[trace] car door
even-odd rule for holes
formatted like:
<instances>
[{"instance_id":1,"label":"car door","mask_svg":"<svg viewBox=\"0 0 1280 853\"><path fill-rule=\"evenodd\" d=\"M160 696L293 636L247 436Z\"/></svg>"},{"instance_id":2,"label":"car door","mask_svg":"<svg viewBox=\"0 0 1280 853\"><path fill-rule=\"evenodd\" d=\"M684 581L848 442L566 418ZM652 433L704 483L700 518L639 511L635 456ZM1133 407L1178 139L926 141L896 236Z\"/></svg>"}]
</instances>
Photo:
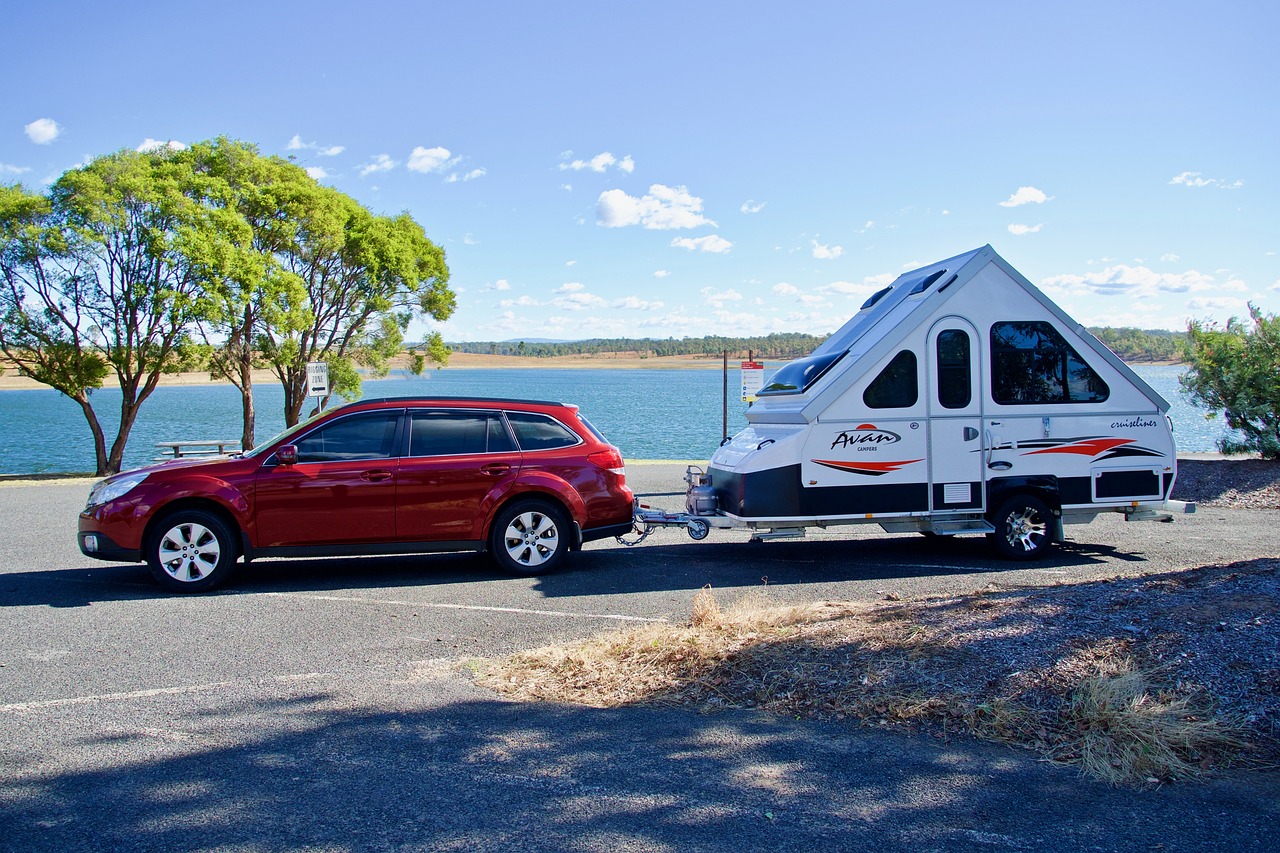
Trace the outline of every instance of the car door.
<instances>
[{"instance_id":1,"label":"car door","mask_svg":"<svg viewBox=\"0 0 1280 853\"><path fill-rule=\"evenodd\" d=\"M408 411L408 447L401 461L397 492L397 538L402 542L465 542L478 540L494 503L511 488L521 470L521 456L500 411L435 408Z\"/></svg>"},{"instance_id":2,"label":"car door","mask_svg":"<svg viewBox=\"0 0 1280 853\"><path fill-rule=\"evenodd\" d=\"M276 464L271 456L258 472L255 499L258 547L303 547L390 542L395 540L395 501L399 461L397 439L403 410L397 409L356 413L326 422L297 440L298 462L292 465Z\"/></svg>"}]
</instances>

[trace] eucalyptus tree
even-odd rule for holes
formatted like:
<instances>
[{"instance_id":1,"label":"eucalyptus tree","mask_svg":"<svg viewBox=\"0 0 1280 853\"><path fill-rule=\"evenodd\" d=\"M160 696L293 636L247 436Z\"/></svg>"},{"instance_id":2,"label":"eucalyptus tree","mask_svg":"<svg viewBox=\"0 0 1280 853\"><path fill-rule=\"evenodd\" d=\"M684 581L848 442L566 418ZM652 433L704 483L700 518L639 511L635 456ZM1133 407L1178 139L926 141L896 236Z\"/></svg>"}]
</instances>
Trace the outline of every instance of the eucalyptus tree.
<instances>
[{"instance_id":1,"label":"eucalyptus tree","mask_svg":"<svg viewBox=\"0 0 1280 853\"><path fill-rule=\"evenodd\" d=\"M195 198L218 196L216 181L195 175L188 161L167 150L145 153L126 151L104 156L63 174L45 198L14 187L5 188L0 209L0 255L5 286L0 307L0 346L21 373L61 391L80 405L92 432L98 475L119 472L128 437L143 403L153 393L163 372L179 369L190 345L189 328L211 305L203 274L219 268L248 237L242 220L230 207L200 203ZM113 372L122 392L117 433L109 448L90 395Z\"/></svg>"},{"instance_id":2,"label":"eucalyptus tree","mask_svg":"<svg viewBox=\"0 0 1280 853\"><path fill-rule=\"evenodd\" d=\"M302 223L315 203L319 186L303 169L283 159L261 155L253 144L221 138L193 145L183 154L197 174L213 178L206 187L226 192L199 197L201 203L214 206L225 203L243 218L249 229L250 241L234 257L234 262L206 272L206 278L218 284L210 289L213 300L198 326L209 356L208 365L212 378L229 380L240 392L242 412L242 446L246 451L256 445L256 413L253 394L253 370L267 365L255 345L267 333L286 336L299 332L310 320L305 310L306 294L302 279L281 261L299 251Z\"/></svg>"},{"instance_id":3,"label":"eucalyptus tree","mask_svg":"<svg viewBox=\"0 0 1280 853\"><path fill-rule=\"evenodd\" d=\"M360 367L378 376L387 373L390 359L401 351L404 331L415 316L446 320L456 305L443 250L428 238L420 225L407 214L391 217L375 215L340 191L318 185L299 221L298 242L280 257L283 267L302 281L302 301L289 307L303 312L305 322L299 325L263 325L255 345L281 382L285 394L284 413L287 426L298 422L307 395L306 366L310 361L329 364L331 391L352 399L360 394ZM449 352L437 332L427 337L425 358L443 365Z\"/></svg>"}]
</instances>

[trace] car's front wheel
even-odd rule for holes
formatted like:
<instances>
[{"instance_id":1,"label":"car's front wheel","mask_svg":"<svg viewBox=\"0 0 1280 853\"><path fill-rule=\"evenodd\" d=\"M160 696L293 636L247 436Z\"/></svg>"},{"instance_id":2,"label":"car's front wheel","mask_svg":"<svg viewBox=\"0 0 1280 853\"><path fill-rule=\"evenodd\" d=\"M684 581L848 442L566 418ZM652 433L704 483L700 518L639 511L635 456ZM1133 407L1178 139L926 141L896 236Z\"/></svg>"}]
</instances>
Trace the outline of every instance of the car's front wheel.
<instances>
[{"instance_id":1,"label":"car's front wheel","mask_svg":"<svg viewBox=\"0 0 1280 853\"><path fill-rule=\"evenodd\" d=\"M227 524L215 514L202 510L191 509L178 511L162 519L149 539L145 555L151 572L159 584L170 591L190 593L207 591L224 582L231 573L237 557L236 541Z\"/></svg>"},{"instance_id":2,"label":"car's front wheel","mask_svg":"<svg viewBox=\"0 0 1280 853\"><path fill-rule=\"evenodd\" d=\"M541 501L517 501L501 511L495 520L490 538L490 554L499 567L511 573L522 575L536 575L551 572L564 562L571 543L569 523L561 510Z\"/></svg>"}]
</instances>

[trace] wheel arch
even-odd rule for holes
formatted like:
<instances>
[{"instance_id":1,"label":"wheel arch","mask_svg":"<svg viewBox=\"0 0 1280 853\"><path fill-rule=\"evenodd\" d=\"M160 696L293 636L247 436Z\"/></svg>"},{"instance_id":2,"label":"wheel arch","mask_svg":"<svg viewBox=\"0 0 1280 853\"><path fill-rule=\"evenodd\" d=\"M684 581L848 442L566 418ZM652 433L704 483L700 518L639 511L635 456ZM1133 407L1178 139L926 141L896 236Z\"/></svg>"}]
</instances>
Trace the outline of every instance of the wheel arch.
<instances>
[{"instance_id":1,"label":"wheel arch","mask_svg":"<svg viewBox=\"0 0 1280 853\"><path fill-rule=\"evenodd\" d=\"M1043 500L1056 515L1060 515L1062 502L1058 478L1052 475L1035 475L1033 476L1005 477L990 479L987 483L987 515L991 515L1010 498L1023 494L1028 494Z\"/></svg>"},{"instance_id":2,"label":"wheel arch","mask_svg":"<svg viewBox=\"0 0 1280 853\"><path fill-rule=\"evenodd\" d=\"M221 502L207 497L185 496L167 502L153 512L150 519L143 532L142 545L145 553L153 538L166 522L175 515L184 511L195 510L207 512L219 518L228 528L232 534L237 546L237 556L245 556L247 560L251 552L244 527L234 512Z\"/></svg>"},{"instance_id":3,"label":"wheel arch","mask_svg":"<svg viewBox=\"0 0 1280 853\"><path fill-rule=\"evenodd\" d=\"M562 496L559 492L537 489L527 489L509 493L494 505L485 522L482 537L485 551L490 550L490 544L496 520L508 506L523 501L541 502L548 505L563 513L571 528L570 550L580 550L583 542L579 516ZM585 514L585 503L581 509Z\"/></svg>"}]
</instances>

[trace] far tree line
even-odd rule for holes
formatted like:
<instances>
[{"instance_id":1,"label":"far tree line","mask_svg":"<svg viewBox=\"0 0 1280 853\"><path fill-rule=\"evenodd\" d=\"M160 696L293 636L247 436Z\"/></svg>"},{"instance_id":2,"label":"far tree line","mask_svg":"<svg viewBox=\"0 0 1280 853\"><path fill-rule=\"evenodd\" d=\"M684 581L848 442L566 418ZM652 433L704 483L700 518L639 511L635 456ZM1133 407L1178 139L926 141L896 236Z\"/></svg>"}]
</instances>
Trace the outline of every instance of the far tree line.
<instances>
[{"instance_id":1,"label":"far tree line","mask_svg":"<svg viewBox=\"0 0 1280 853\"><path fill-rule=\"evenodd\" d=\"M758 359L789 360L807 355L825 340L826 336L797 333L777 333L766 336L744 337L707 336L699 338L599 338L569 342L521 341L448 342L446 346L453 352L510 356L547 357L633 353L642 357L683 356L721 357L727 351L732 359L745 358L750 355ZM1132 362L1168 362L1183 360L1190 340L1187 332L1099 327L1088 329L1123 359Z\"/></svg>"},{"instance_id":2,"label":"far tree line","mask_svg":"<svg viewBox=\"0 0 1280 853\"><path fill-rule=\"evenodd\" d=\"M180 150L122 151L95 159L62 175L45 193L33 193L18 185L0 185L0 349L19 373L56 389L79 403L93 435L98 475L118 472L137 413L165 373L201 368L234 384L242 394L244 448L255 446L252 369L269 368L284 388L286 425L298 423L306 397L306 364L326 361L334 393L358 397L361 371L383 374L404 345L403 334L413 317L448 318L456 306L444 253L409 215L377 216L343 193L319 184L297 165L281 158L264 156L248 143L221 138ZM119 430L108 446L90 395L113 375L122 391ZM415 368L448 359L443 341L433 334L410 359Z\"/></svg>"}]
</instances>

